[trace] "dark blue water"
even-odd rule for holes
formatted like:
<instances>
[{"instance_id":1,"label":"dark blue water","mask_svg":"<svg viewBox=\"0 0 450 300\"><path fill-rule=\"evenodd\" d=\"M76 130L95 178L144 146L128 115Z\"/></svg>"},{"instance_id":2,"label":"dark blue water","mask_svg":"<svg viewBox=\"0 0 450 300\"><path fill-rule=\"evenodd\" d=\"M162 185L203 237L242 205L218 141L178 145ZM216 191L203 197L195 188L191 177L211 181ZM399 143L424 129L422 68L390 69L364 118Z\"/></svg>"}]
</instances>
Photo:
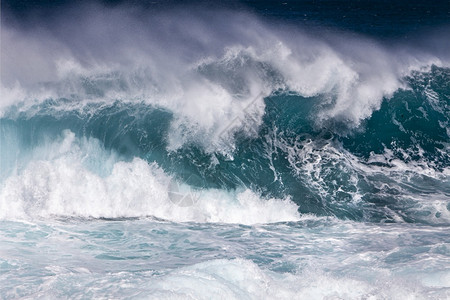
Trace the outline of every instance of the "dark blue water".
<instances>
[{"instance_id":1,"label":"dark blue water","mask_svg":"<svg viewBox=\"0 0 450 300\"><path fill-rule=\"evenodd\" d=\"M448 2L329 1L233 2L222 4L200 1L194 3L129 1L78 2L60 1L2 1L2 56L0 118L0 293L3 298L187 298L295 298L392 299L417 298L444 299L450 296L449 242L450 208L450 6Z\"/></svg>"}]
</instances>

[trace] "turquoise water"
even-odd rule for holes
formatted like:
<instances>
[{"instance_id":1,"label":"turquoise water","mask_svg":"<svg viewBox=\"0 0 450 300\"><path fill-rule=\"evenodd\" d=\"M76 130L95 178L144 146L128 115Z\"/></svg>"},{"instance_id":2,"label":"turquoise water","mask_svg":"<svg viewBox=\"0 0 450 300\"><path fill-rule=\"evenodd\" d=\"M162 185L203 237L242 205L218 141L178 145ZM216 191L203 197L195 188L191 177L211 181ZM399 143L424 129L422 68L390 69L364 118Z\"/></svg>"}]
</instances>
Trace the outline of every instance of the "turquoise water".
<instances>
[{"instance_id":1,"label":"turquoise water","mask_svg":"<svg viewBox=\"0 0 450 300\"><path fill-rule=\"evenodd\" d=\"M219 299L446 299L450 297L450 74L446 4L410 3L408 8L392 5L389 13L371 2L349 2L346 6L327 1L278 4L248 1L201 9L203 1L194 5L126 3L81 3L79 8L62 1L58 7L46 2L34 6L23 2L3 4L0 131L0 299L90 299L94 298Z\"/></svg>"}]
</instances>

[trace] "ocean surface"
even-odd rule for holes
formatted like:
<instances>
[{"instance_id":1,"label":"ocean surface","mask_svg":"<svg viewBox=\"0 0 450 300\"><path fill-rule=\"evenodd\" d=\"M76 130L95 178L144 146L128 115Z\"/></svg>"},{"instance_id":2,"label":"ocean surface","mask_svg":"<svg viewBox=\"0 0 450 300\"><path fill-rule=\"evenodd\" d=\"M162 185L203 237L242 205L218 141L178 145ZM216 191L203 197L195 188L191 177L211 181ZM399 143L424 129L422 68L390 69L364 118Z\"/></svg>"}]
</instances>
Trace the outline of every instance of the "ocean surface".
<instances>
[{"instance_id":1,"label":"ocean surface","mask_svg":"<svg viewBox=\"0 0 450 300\"><path fill-rule=\"evenodd\" d=\"M166 1L1 1L0 187L0 299L450 299L450 1L328 1L236 1L227 3Z\"/></svg>"}]
</instances>

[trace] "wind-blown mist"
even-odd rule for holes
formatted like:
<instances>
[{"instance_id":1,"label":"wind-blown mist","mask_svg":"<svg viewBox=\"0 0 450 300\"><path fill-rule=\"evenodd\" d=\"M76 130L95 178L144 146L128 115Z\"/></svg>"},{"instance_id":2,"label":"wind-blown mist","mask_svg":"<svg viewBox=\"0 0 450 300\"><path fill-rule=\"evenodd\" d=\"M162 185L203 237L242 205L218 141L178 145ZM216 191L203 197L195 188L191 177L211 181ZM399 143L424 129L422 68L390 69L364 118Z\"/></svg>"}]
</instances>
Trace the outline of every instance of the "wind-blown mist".
<instances>
[{"instance_id":1,"label":"wind-blown mist","mask_svg":"<svg viewBox=\"0 0 450 300\"><path fill-rule=\"evenodd\" d=\"M192 5L137 4L63 3L59 6L28 8L16 16L7 10L1 29L0 179L0 298L189 298L203 299L326 298L361 299L449 298L450 153L450 58L448 39L450 29L441 16L415 21L416 10L359 1L334 8L335 3L250 3L205 8L202 1ZM355 18L354 5L360 8L360 15L375 20L370 36L362 19ZM446 9L415 0L409 5L434 12ZM397 35L383 36L394 25L399 26ZM298 21L311 16L316 23ZM340 13L352 19L347 24Z\"/></svg>"},{"instance_id":2,"label":"wind-blown mist","mask_svg":"<svg viewBox=\"0 0 450 300\"><path fill-rule=\"evenodd\" d=\"M419 51L405 55L400 46L383 46L374 41L342 35L343 40L330 37L325 31L307 32L286 26L265 24L252 15L230 11L213 11L196 12L172 9L162 12L141 12L127 8L105 9L91 5L54 19L37 28L15 29L7 27L3 29L2 58L2 70L3 114L10 104L17 104L25 98L29 101L66 98L70 100L70 107L86 104L86 100L111 102L116 100L147 103L167 109L175 113L169 146L174 150L184 143L202 140L203 146L211 150L217 150L217 136L235 119L245 119L248 112L257 121L253 126L259 126L264 112L263 98L278 90L289 91L305 97L324 95L323 101L324 108L317 115L319 123L332 119L345 122L349 126L357 125L379 107L384 97L389 97L403 85L402 79L412 71L436 65L445 65L447 61L430 53ZM251 102L253 107L248 111L243 111Z\"/></svg>"}]
</instances>

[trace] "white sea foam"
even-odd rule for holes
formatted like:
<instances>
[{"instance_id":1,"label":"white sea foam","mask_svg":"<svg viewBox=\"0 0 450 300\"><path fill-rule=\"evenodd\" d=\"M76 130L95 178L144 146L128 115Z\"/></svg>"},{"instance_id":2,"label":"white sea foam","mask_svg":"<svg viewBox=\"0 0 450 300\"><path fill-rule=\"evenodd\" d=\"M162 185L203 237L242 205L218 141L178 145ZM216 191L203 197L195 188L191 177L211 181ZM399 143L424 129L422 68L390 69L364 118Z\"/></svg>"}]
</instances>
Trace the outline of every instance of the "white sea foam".
<instances>
[{"instance_id":1,"label":"white sea foam","mask_svg":"<svg viewBox=\"0 0 450 300\"><path fill-rule=\"evenodd\" d=\"M45 277L37 292L33 296L58 295L54 288L60 285L62 280L67 281L75 280L80 281L85 285L82 291L73 286L68 292L74 297L89 295L100 298L107 297L121 297L125 296L140 299L400 299L422 299L429 298L444 299L448 294L448 284L442 282L448 274L440 274L435 277L429 275L423 283L394 277L390 271L375 272L377 278L367 278L367 276L339 276L323 272L319 265L317 269L309 268L298 274L282 273L276 273L260 267L251 261L243 259L219 259L203 262L175 270L164 276L156 277L140 272L132 274L125 272L111 273L104 275L93 274L83 268L71 269L56 267L47 267L45 271L55 275ZM9 290L7 294L14 296L14 290ZM23 294L19 289L18 293Z\"/></svg>"},{"instance_id":2,"label":"white sea foam","mask_svg":"<svg viewBox=\"0 0 450 300\"><path fill-rule=\"evenodd\" d=\"M154 163L149 164L138 157L129 162L120 161L117 155L104 150L95 139L77 139L72 132L66 131L61 140L34 150L31 161L2 182L0 194L0 219L25 219L63 217L91 217L96 218L139 217L150 216L173 221L211 222L252 224L299 220L298 207L288 199L263 199L250 190L228 191L212 189L192 190L188 187L188 191L180 189L174 192L191 193L189 205L180 202L173 195L173 179Z\"/></svg>"},{"instance_id":3,"label":"white sea foam","mask_svg":"<svg viewBox=\"0 0 450 300\"><path fill-rule=\"evenodd\" d=\"M368 159L360 158L347 151L338 142L318 140L314 141L308 139L303 141L298 138L286 138L283 133L273 130L265 137L269 146L285 153L290 166L296 175L311 192L320 197L326 205L342 209L350 213L354 210L358 212L364 212L364 205L368 205L367 198L371 199L371 190L367 188L367 184L377 191L374 196L378 199L389 199L390 205L400 209L391 209L387 206L377 209L396 222L404 222L405 216L414 220L434 224L450 224L450 209L448 205L449 168L447 167L441 170L423 156L420 151L400 149L407 158L409 150L421 159L406 161L402 160L395 156L392 150L385 148L383 154L376 154L372 153Z\"/></svg>"},{"instance_id":4,"label":"white sea foam","mask_svg":"<svg viewBox=\"0 0 450 300\"><path fill-rule=\"evenodd\" d=\"M448 264L449 240L448 226L431 226L407 223L381 224L344 221L331 218L312 218L306 221L248 226L236 224L184 224L146 219L128 220L80 220L13 222L0 220L0 261L2 268L0 275L0 293L3 297L28 299L45 298L96 298L179 299L427 299L448 299L450 287ZM43 256L43 252L52 254Z\"/></svg>"},{"instance_id":5,"label":"white sea foam","mask_svg":"<svg viewBox=\"0 0 450 300\"><path fill-rule=\"evenodd\" d=\"M222 299L388 299L416 299L426 295L427 290L422 286L418 287L412 284L397 284L390 274L384 273L391 281L386 278L379 278L374 285L360 277L334 276L312 268L298 274L281 274L262 269L252 262L244 259L236 259L234 260L215 260L202 263L176 271L156 281L149 296L153 298L176 299L209 299L213 298Z\"/></svg>"}]
</instances>

